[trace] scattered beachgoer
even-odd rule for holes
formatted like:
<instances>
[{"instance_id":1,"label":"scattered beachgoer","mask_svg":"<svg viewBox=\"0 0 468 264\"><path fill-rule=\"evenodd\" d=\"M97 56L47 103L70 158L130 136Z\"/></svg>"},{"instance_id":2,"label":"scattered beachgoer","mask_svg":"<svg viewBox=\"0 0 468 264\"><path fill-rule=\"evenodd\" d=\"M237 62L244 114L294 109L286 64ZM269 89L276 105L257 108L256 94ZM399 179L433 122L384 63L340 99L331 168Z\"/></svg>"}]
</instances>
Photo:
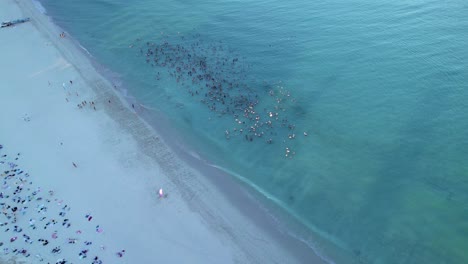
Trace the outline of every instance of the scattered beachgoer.
<instances>
[{"instance_id":1,"label":"scattered beachgoer","mask_svg":"<svg viewBox=\"0 0 468 264\"><path fill-rule=\"evenodd\" d=\"M87 257L87 254L88 250L82 250L79 254L79 258L82 259Z\"/></svg>"},{"instance_id":2,"label":"scattered beachgoer","mask_svg":"<svg viewBox=\"0 0 468 264\"><path fill-rule=\"evenodd\" d=\"M100 259L96 256L93 260L92 264L101 264L104 263L100 260L98 260Z\"/></svg>"},{"instance_id":3,"label":"scattered beachgoer","mask_svg":"<svg viewBox=\"0 0 468 264\"><path fill-rule=\"evenodd\" d=\"M124 256L125 250L122 250L118 252L117 251L116 255L121 258L122 257Z\"/></svg>"},{"instance_id":4,"label":"scattered beachgoer","mask_svg":"<svg viewBox=\"0 0 468 264\"><path fill-rule=\"evenodd\" d=\"M51 253L56 254L60 253L61 251L61 250L60 246L57 246L51 250Z\"/></svg>"},{"instance_id":5,"label":"scattered beachgoer","mask_svg":"<svg viewBox=\"0 0 468 264\"><path fill-rule=\"evenodd\" d=\"M24 121L29 122L30 121L30 117L27 115L29 114L25 114L23 117L23 119Z\"/></svg>"}]
</instances>

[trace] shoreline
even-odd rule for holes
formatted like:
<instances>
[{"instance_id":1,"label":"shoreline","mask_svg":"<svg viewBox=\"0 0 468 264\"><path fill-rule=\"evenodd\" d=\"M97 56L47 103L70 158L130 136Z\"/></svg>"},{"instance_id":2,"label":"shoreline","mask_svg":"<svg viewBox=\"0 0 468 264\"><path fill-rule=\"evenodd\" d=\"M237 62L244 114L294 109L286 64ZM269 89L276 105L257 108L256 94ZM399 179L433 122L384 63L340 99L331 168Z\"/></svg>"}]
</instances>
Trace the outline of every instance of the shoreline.
<instances>
[{"instance_id":1,"label":"shoreline","mask_svg":"<svg viewBox=\"0 0 468 264\"><path fill-rule=\"evenodd\" d=\"M291 245L293 238L284 241L287 237L276 229L272 219L268 223L268 228L258 223L261 217L265 220L269 219L265 212L258 213L259 205L255 205L255 200L249 197L243 186L228 177L217 177L228 175L214 169L207 175L199 175L201 171L206 172L207 164L199 164L202 168L196 166L196 159L189 162L190 168L184 166L189 156L181 157L183 151L174 151L173 146L168 147L165 140L153 131L153 127L135 115L124 98L113 88L111 83L98 73L92 63L70 38L62 40L53 38L60 34L60 30L48 20L47 16L38 12L32 1L14 1L25 15L30 15L34 26L46 40L51 41L54 47L66 61L71 63L78 73L80 78L84 77L86 84L85 90L90 88L97 98L96 103L104 106L101 111L111 119L115 128L119 129L118 133L122 133L126 136L125 140L134 142L137 146L133 150L138 152L135 157L145 156L150 158L148 167L153 168L151 164L158 164L158 170L163 171L160 181L174 188L170 192L170 200L181 198L189 213L194 214L193 219L198 219L203 222L209 232L216 234L213 243L228 240L225 252L231 252L232 256L230 260L235 262L243 260L252 263L267 261L282 263L281 258L292 264L291 258L296 258L297 263L321 263L320 257L315 256L311 251L305 250L306 246L300 247L301 242L297 241ZM155 188L154 180L150 177L144 180ZM237 230L239 223L248 224L240 230ZM221 200L212 205L211 201L214 197ZM263 244L262 239L268 240L268 248ZM150 200L151 194L146 192L145 197ZM248 204L249 210L242 207L243 203ZM221 208L227 211L222 213L216 211ZM256 212L256 217L245 216ZM106 104L105 100L111 100L112 104ZM116 137L112 140L121 141L120 137ZM137 164L139 160L128 162ZM218 205L231 205L226 208ZM249 235L250 231L254 231L254 235ZM240 231L243 235L234 234ZM230 191L236 194L227 194ZM144 190L149 191L147 186ZM272 236L274 240L269 241ZM289 245L288 249L285 244Z\"/></svg>"},{"instance_id":2,"label":"shoreline","mask_svg":"<svg viewBox=\"0 0 468 264\"><path fill-rule=\"evenodd\" d=\"M321 252L321 249L309 244L318 241L329 246L335 246L334 245L315 234L302 224L299 220L265 196L248 183L211 163L194 150L188 149L184 149L185 145L181 144L178 140L174 141L170 140L169 142L165 141L176 155L192 168L199 172L203 178L205 178L217 188L236 209L255 223L257 227L272 235L285 248L294 253L295 256L300 256L300 260L317 261L311 263L336 263L335 260ZM171 134L171 127L167 121L161 121L165 117L160 117L156 120L160 123L164 122L163 129L157 129L155 125L150 124L162 138L169 138ZM334 257L344 260L345 256L334 255ZM299 234L304 235L304 237L294 237ZM302 241L307 238L314 241ZM141 117L145 119L143 111Z\"/></svg>"}]
</instances>

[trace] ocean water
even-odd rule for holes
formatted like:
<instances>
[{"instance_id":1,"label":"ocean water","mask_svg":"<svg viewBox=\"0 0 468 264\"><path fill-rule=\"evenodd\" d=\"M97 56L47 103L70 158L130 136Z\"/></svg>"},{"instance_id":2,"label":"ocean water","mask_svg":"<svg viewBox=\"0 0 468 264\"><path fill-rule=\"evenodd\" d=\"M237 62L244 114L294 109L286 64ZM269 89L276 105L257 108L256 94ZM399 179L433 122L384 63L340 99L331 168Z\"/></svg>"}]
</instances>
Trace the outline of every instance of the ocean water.
<instances>
[{"instance_id":1,"label":"ocean water","mask_svg":"<svg viewBox=\"0 0 468 264\"><path fill-rule=\"evenodd\" d=\"M335 252L345 252L348 263L468 263L468 1L371 1L367 0L293 1L262 0L258 1L114 0L40 0L50 16L81 43L97 61L118 75L119 86L136 98L141 105L164 114L192 149L214 164L240 177L296 217L319 236L333 245L317 244L332 260Z\"/></svg>"}]
</instances>

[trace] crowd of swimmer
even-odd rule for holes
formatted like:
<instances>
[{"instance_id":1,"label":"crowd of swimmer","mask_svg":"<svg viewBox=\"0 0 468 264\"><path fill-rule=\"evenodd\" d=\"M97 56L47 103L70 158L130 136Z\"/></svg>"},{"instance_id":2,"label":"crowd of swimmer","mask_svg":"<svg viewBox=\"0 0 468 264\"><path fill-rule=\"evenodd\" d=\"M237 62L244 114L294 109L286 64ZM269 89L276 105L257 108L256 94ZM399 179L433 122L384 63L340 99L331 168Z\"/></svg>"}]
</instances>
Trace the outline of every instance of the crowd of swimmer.
<instances>
[{"instance_id":1,"label":"crowd of swimmer","mask_svg":"<svg viewBox=\"0 0 468 264\"><path fill-rule=\"evenodd\" d=\"M140 47L139 55L145 58L147 64L154 68L155 77L157 81L167 78L173 78L181 90L186 92L195 100L205 105L207 109L217 116L230 118L234 121L234 125L224 131L226 139L236 136L241 138L248 142L256 140L261 140L268 144L272 144L277 141L285 142L296 138L295 125L290 122L287 116L288 110L295 102L288 91L284 89L281 83L273 84L259 83L254 81L249 75L250 65L240 56L228 48L221 42L207 44L199 34L186 36L181 35L171 36L163 34L158 41L145 42L137 38L137 43ZM286 156L291 156L295 154L286 146ZM303 136L307 136L307 132L303 132Z\"/></svg>"},{"instance_id":2,"label":"crowd of swimmer","mask_svg":"<svg viewBox=\"0 0 468 264\"><path fill-rule=\"evenodd\" d=\"M90 237L89 231L100 235L103 231L102 227L95 225L91 214L84 215L82 221L91 226L88 231L76 228L73 221L66 216L70 213L71 207L58 198L52 190L44 191L39 186L35 186L31 180L32 177L19 166L20 152L12 157L2 152L4 146L0 145L0 174L2 183L0 193L0 206L2 210L0 217L0 259L23 259L30 263L52 263L61 264L82 263L103 264L102 258L98 254L106 249L104 245L97 245L85 237ZM68 253L68 258L64 257L64 252L72 252L76 252L76 257L71 259ZM125 255L125 249L115 253L117 258Z\"/></svg>"}]
</instances>

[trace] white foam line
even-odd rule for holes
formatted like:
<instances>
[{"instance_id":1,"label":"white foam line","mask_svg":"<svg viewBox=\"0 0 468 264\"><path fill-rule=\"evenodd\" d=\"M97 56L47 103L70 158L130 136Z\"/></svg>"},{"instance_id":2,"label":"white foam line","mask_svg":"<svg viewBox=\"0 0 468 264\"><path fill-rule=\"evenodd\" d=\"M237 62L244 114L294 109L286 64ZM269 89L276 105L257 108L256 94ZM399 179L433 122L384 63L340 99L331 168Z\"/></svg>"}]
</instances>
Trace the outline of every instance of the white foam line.
<instances>
[{"instance_id":1,"label":"white foam line","mask_svg":"<svg viewBox=\"0 0 468 264\"><path fill-rule=\"evenodd\" d=\"M36 0L32 0L32 2L37 9L40 13L45 14L47 13L45 8L44 7L40 2Z\"/></svg>"},{"instance_id":2,"label":"white foam line","mask_svg":"<svg viewBox=\"0 0 468 264\"><path fill-rule=\"evenodd\" d=\"M88 56L93 57L91 53L84 47L79 43L78 42L78 46L87 53Z\"/></svg>"},{"instance_id":3,"label":"white foam line","mask_svg":"<svg viewBox=\"0 0 468 264\"><path fill-rule=\"evenodd\" d=\"M206 162L207 165L225 172L229 174L234 176L243 182L254 188L255 190L266 198L274 202L274 203L282 208L295 218L299 220L299 222L303 223L299 216L298 216L290 210L287 207L283 202L272 196L266 192L258 186L249 180L227 169L217 165L210 163ZM310 248L311 248L316 255L325 262L329 264L336 264L332 260L323 254L319 248L310 241L305 240L305 239L298 236L298 235L288 231L287 233L290 235L306 244ZM322 231L316 227L312 225L311 229L317 234L323 238L330 240L337 245L341 247L346 248L344 245L328 234ZM271 215L273 218L275 216Z\"/></svg>"}]
</instances>

